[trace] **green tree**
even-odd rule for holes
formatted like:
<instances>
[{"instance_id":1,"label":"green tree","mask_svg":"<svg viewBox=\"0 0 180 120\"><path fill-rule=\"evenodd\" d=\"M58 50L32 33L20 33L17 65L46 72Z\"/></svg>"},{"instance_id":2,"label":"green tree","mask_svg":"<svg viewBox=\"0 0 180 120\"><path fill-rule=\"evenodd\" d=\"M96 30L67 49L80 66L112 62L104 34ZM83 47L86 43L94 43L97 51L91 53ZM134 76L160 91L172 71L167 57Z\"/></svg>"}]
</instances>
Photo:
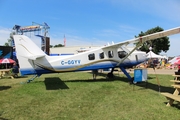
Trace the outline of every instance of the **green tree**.
<instances>
[{"instance_id":1,"label":"green tree","mask_svg":"<svg viewBox=\"0 0 180 120\"><path fill-rule=\"evenodd\" d=\"M53 45L50 45L50 48L53 48Z\"/></svg>"},{"instance_id":2,"label":"green tree","mask_svg":"<svg viewBox=\"0 0 180 120\"><path fill-rule=\"evenodd\" d=\"M9 43L6 42L4 45L5 46L9 46Z\"/></svg>"},{"instance_id":3,"label":"green tree","mask_svg":"<svg viewBox=\"0 0 180 120\"><path fill-rule=\"evenodd\" d=\"M160 38L157 38L157 39L145 42L139 49L142 51L149 52L149 47L152 47L153 48L152 51L157 54L161 53L163 50L163 52L167 52L168 51L170 46L170 42L168 37L164 37ZM157 27L150 29L145 32L140 31L142 32L137 36L134 37L137 37L143 36L145 35L152 34L158 32L165 30L164 29L158 26Z\"/></svg>"},{"instance_id":4,"label":"green tree","mask_svg":"<svg viewBox=\"0 0 180 120\"><path fill-rule=\"evenodd\" d=\"M55 47L64 47L64 45L60 44L56 45L53 46Z\"/></svg>"}]
</instances>

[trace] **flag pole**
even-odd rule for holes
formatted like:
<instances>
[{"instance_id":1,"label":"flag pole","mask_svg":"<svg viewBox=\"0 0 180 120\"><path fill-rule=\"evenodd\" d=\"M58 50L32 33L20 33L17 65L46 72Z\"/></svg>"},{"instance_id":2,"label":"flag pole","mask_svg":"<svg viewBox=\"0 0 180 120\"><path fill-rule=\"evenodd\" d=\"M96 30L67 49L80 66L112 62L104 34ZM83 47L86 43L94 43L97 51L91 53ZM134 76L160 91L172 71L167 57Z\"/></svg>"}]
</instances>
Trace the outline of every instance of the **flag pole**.
<instances>
[{"instance_id":1,"label":"flag pole","mask_svg":"<svg viewBox=\"0 0 180 120\"><path fill-rule=\"evenodd\" d=\"M66 46L66 42L65 33L64 36L64 48Z\"/></svg>"}]
</instances>

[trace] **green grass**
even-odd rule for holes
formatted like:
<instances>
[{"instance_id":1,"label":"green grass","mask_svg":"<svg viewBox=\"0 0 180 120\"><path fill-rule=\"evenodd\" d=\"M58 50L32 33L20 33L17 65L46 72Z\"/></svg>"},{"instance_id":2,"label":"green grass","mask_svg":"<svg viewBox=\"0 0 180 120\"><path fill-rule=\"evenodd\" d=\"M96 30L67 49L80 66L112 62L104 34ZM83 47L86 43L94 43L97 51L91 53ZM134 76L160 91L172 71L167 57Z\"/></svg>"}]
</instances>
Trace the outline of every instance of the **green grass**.
<instances>
[{"instance_id":1,"label":"green grass","mask_svg":"<svg viewBox=\"0 0 180 120\"><path fill-rule=\"evenodd\" d=\"M176 120L180 119L179 108L180 110L180 105L175 101L172 107L166 107L167 99L159 93L159 89L158 82L160 83L160 92L168 92L172 93L175 89L171 87L169 80L174 78L170 75L158 75L158 81L155 75L148 75L148 80L147 89L145 83L142 83L134 85L129 85L127 78L123 74L117 75L113 80L109 80L105 78L105 74L101 74L97 78L97 80L92 80L92 74L88 72L69 72L71 73L49 74L43 75L30 83L25 83L30 76L26 78L10 79L0 79L0 120L68 120Z\"/></svg>"}]
</instances>

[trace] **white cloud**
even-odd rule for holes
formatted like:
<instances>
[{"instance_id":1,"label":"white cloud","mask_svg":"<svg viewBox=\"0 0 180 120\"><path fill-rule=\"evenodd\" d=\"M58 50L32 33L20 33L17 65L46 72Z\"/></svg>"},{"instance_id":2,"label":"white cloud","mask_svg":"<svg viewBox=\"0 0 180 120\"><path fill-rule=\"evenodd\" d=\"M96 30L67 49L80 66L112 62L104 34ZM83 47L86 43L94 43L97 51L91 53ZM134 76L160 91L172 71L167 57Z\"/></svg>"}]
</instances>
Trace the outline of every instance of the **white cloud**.
<instances>
[{"instance_id":1,"label":"white cloud","mask_svg":"<svg viewBox=\"0 0 180 120\"><path fill-rule=\"evenodd\" d=\"M95 38L90 39L88 38L83 38L79 36L66 35L66 46L99 46L104 45L105 42L101 40L99 40ZM59 38L51 37L50 40L50 44L52 45L63 44L64 46L64 38Z\"/></svg>"},{"instance_id":2,"label":"white cloud","mask_svg":"<svg viewBox=\"0 0 180 120\"><path fill-rule=\"evenodd\" d=\"M102 37L110 37L108 36L112 37L116 37L120 36L119 33L119 31L117 30L107 29L103 29L105 30L99 31L95 34Z\"/></svg>"},{"instance_id":3,"label":"white cloud","mask_svg":"<svg viewBox=\"0 0 180 120\"><path fill-rule=\"evenodd\" d=\"M0 45L4 45L7 41L8 42L7 38L8 40L10 37L9 38L11 31L9 28L6 28L0 27Z\"/></svg>"},{"instance_id":4,"label":"white cloud","mask_svg":"<svg viewBox=\"0 0 180 120\"><path fill-rule=\"evenodd\" d=\"M105 42L104 41L94 38L91 39L87 38L83 38L79 36L67 35L66 36L66 46L93 46L91 45L100 46L105 44ZM8 42L9 37L12 29L8 28L6 28L0 27L0 45L4 45L7 41ZM50 45L55 45L60 44L64 45L64 39L61 34L61 37L58 36L60 35L52 35L54 36L50 36ZM34 35L34 33L27 33L24 35L26 35L39 47L41 47L41 38ZM57 37L54 37L55 36Z\"/></svg>"},{"instance_id":5,"label":"white cloud","mask_svg":"<svg viewBox=\"0 0 180 120\"><path fill-rule=\"evenodd\" d=\"M140 31L135 28L127 25L116 25L118 26L114 29L105 29L98 31L95 32L95 36L99 38L101 38L101 40L98 40L102 42L100 43L105 43L114 41L115 43L127 40L127 39L131 39L135 37L134 36L135 31Z\"/></svg>"},{"instance_id":6,"label":"white cloud","mask_svg":"<svg viewBox=\"0 0 180 120\"><path fill-rule=\"evenodd\" d=\"M127 25L120 25L119 27L121 31L123 31L129 33L133 33L135 31L140 31L140 30L134 27Z\"/></svg>"}]
</instances>

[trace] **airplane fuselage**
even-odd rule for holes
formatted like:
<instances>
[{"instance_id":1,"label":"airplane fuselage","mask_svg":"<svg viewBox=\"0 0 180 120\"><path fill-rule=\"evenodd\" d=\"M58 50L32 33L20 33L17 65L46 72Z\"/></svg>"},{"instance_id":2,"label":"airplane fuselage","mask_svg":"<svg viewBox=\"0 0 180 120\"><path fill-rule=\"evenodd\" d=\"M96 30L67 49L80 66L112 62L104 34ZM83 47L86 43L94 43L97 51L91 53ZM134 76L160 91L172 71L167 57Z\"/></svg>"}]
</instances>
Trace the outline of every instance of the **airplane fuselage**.
<instances>
[{"instance_id":1,"label":"airplane fuselage","mask_svg":"<svg viewBox=\"0 0 180 120\"><path fill-rule=\"evenodd\" d=\"M119 65L117 67L117 65L127 54L126 52L120 49L114 48L104 50L100 48L98 49L97 49L81 53L75 55L61 56L47 56L40 58L36 59L36 61L31 61L29 65L33 67L30 67L24 68L20 70L22 75L32 74L32 73L40 75L44 73L70 72L73 71L86 71L90 70L103 69L119 67L123 67L125 68L134 66L145 61L146 59L146 53L141 51L135 51Z\"/></svg>"}]
</instances>

